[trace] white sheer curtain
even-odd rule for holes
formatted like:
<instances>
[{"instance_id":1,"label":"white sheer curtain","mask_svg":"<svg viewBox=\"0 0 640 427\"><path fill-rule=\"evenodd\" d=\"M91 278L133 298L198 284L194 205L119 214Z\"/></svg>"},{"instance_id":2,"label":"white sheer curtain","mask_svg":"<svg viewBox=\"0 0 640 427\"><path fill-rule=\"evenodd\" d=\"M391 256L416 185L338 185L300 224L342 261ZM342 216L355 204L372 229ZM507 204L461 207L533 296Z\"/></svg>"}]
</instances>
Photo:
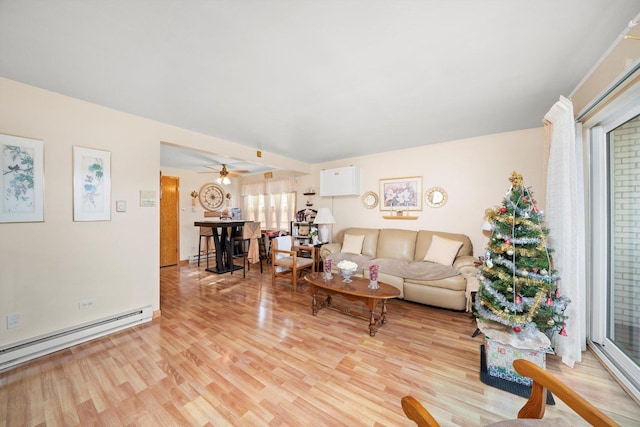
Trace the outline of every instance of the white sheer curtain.
<instances>
[{"instance_id":1,"label":"white sheer curtain","mask_svg":"<svg viewBox=\"0 0 640 427\"><path fill-rule=\"evenodd\" d=\"M555 267L560 278L558 284L560 292L572 299L564 314L569 317L564 325L568 336L555 335L552 342L556 352L562 359L563 363L573 367L575 362L581 362L581 352L586 350L586 324L585 237L584 198L583 191L579 191L578 182L582 182L582 149L576 138L576 126L574 120L572 101L561 96L559 101L553 106L545 116L545 125L550 135L550 147L547 176L546 215L546 224L549 229L549 245L554 251L553 255Z\"/></svg>"},{"instance_id":2,"label":"white sheer curtain","mask_svg":"<svg viewBox=\"0 0 640 427\"><path fill-rule=\"evenodd\" d=\"M245 213L245 219L260 222L264 229L288 230L290 221L294 220L296 201L297 180L293 177L285 177L285 178L265 180L243 183L241 186L241 196L243 196L243 208Z\"/></svg>"}]
</instances>

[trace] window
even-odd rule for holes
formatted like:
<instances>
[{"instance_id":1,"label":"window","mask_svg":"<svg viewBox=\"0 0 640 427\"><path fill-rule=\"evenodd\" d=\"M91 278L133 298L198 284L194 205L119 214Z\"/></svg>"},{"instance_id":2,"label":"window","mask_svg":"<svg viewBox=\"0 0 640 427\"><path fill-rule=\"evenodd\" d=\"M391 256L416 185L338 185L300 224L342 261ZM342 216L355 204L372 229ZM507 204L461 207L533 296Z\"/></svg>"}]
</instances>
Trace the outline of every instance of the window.
<instances>
[{"instance_id":1,"label":"window","mask_svg":"<svg viewBox=\"0 0 640 427\"><path fill-rule=\"evenodd\" d=\"M296 201L296 192L291 193L267 194L244 196L244 203L247 220L260 222L262 230L288 230L290 221L294 220Z\"/></svg>"},{"instance_id":2,"label":"window","mask_svg":"<svg viewBox=\"0 0 640 427\"><path fill-rule=\"evenodd\" d=\"M241 186L241 194L243 197L243 207L245 214L245 219L261 223L261 228L265 230L289 230L290 221L294 221L295 215L297 182L294 177L284 177L286 178L264 180L260 181L244 183Z\"/></svg>"}]
</instances>

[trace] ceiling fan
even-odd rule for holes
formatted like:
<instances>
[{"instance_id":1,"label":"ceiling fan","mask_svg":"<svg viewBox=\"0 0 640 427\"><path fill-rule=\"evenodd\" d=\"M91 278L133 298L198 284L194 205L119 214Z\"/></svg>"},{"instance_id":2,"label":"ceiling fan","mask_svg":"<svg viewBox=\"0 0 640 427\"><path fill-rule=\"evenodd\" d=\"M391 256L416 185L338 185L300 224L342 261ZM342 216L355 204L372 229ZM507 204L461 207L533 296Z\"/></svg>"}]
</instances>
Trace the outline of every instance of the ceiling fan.
<instances>
[{"instance_id":1,"label":"ceiling fan","mask_svg":"<svg viewBox=\"0 0 640 427\"><path fill-rule=\"evenodd\" d=\"M248 173L251 171L245 170L234 170L228 171L226 164L221 164L222 168L221 169L217 169L213 167L209 166L203 166L207 168L212 169L212 172L201 172L204 173L218 173L221 175L215 180L220 184L226 185L230 183L229 177L232 177L244 173Z\"/></svg>"}]
</instances>

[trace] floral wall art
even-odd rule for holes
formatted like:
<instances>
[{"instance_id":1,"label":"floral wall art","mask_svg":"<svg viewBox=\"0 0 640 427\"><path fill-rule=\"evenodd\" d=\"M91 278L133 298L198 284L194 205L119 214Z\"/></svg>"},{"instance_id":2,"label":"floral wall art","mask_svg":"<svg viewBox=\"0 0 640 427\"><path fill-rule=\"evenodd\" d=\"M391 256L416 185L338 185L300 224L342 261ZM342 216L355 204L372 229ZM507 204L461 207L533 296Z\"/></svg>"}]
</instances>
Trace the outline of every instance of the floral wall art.
<instances>
[{"instance_id":1,"label":"floral wall art","mask_svg":"<svg viewBox=\"0 0 640 427\"><path fill-rule=\"evenodd\" d=\"M43 178L44 172L43 157L43 142L39 140L0 134L0 164L1 168L0 183L1 196L0 201L0 223L17 222L44 222L43 205Z\"/></svg>"},{"instance_id":2,"label":"floral wall art","mask_svg":"<svg viewBox=\"0 0 640 427\"><path fill-rule=\"evenodd\" d=\"M74 221L93 221L110 220L111 177L110 172L110 152L82 147L73 146L74 185Z\"/></svg>"},{"instance_id":3,"label":"floral wall art","mask_svg":"<svg viewBox=\"0 0 640 427\"><path fill-rule=\"evenodd\" d=\"M422 177L406 177L404 178L380 179L380 197L382 201L380 204L380 210L385 211L422 211Z\"/></svg>"}]
</instances>

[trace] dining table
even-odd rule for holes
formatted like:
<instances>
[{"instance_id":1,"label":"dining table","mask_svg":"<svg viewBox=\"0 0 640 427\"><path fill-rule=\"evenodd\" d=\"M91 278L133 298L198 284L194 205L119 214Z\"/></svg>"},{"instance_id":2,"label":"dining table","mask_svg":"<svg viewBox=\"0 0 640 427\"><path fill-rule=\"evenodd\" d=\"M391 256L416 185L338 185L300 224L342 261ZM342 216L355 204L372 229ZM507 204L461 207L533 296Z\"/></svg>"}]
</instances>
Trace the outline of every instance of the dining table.
<instances>
[{"instance_id":1,"label":"dining table","mask_svg":"<svg viewBox=\"0 0 640 427\"><path fill-rule=\"evenodd\" d=\"M232 239L236 236L242 236L242 228L247 221L241 220L231 220L221 219L219 220L213 220L197 221L193 223L197 227L210 227L213 232L213 239L215 250L215 266L210 267L209 262L209 257L206 258L206 265L205 270L217 274L221 274L244 268L233 264L233 250Z\"/></svg>"}]
</instances>

